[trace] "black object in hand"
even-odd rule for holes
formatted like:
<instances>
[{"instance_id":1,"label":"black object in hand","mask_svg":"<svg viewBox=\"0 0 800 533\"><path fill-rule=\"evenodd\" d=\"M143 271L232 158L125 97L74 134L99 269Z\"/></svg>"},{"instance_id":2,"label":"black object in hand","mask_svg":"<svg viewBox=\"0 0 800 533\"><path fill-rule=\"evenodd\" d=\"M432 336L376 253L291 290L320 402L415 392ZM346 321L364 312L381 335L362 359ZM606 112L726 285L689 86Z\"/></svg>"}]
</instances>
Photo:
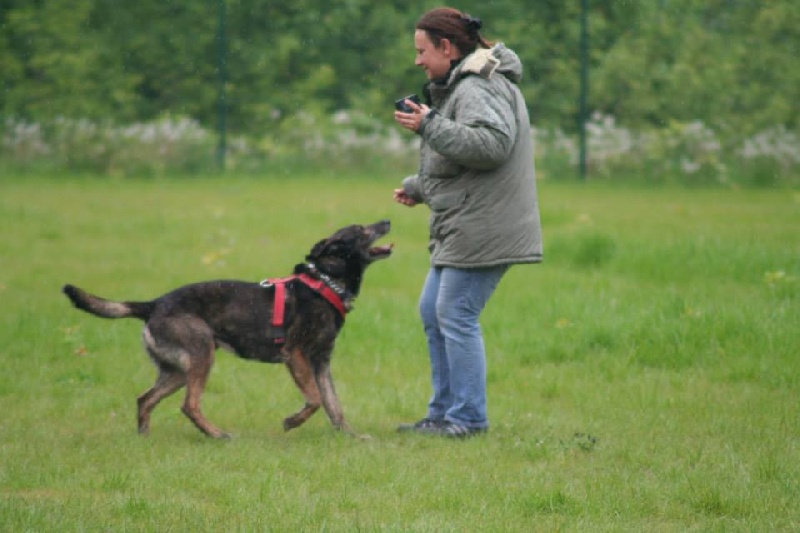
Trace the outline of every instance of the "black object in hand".
<instances>
[{"instance_id":1,"label":"black object in hand","mask_svg":"<svg viewBox=\"0 0 800 533\"><path fill-rule=\"evenodd\" d=\"M406 113L412 113L413 111L405 102L405 100L409 100L413 102L419 106L420 102L418 95L414 94L411 94L395 101L395 106L396 110Z\"/></svg>"}]
</instances>

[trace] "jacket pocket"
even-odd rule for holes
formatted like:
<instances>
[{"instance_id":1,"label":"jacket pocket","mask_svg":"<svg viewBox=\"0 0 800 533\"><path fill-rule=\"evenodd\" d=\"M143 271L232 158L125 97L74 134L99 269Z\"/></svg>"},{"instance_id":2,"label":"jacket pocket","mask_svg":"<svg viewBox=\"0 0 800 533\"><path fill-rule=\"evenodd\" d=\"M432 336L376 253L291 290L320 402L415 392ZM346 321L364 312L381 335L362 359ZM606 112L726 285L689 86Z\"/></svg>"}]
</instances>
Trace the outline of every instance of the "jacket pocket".
<instances>
[{"instance_id":1,"label":"jacket pocket","mask_svg":"<svg viewBox=\"0 0 800 533\"><path fill-rule=\"evenodd\" d=\"M466 191L460 190L462 191L455 191L436 194L430 198L429 203L430 208L434 211L444 211L463 204L466 198Z\"/></svg>"},{"instance_id":2,"label":"jacket pocket","mask_svg":"<svg viewBox=\"0 0 800 533\"><path fill-rule=\"evenodd\" d=\"M455 231L457 223L458 214L462 211L462 207L466 201L467 197L466 190L440 193L432 196L428 204L431 210L430 225L430 234L433 239L441 244L450 235Z\"/></svg>"}]
</instances>

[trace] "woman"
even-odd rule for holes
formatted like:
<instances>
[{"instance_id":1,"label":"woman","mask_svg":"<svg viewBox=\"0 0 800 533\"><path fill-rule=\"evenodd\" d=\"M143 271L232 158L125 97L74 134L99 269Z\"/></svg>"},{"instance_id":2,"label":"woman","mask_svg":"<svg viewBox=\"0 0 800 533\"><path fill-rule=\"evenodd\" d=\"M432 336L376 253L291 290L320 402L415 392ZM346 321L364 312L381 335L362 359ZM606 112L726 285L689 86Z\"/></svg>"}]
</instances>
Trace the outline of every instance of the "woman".
<instances>
[{"instance_id":1,"label":"woman","mask_svg":"<svg viewBox=\"0 0 800 533\"><path fill-rule=\"evenodd\" d=\"M539 262L543 259L530 122L525 102L517 86L523 69L518 56L502 44L491 45L480 35L481 21L451 8L437 8L422 15L415 30L416 65L424 70L429 80L424 89L425 104L404 100L412 112L395 111L395 122L421 136L420 163L418 173L403 180L402 187L394 191L394 201L412 207L422 202L430 208L430 240L431 266L420 297L420 310L430 357L433 392L426 416L416 423L400 425L397 430L460 438L488 431L486 400L486 365L483 338L479 323L480 313L511 264Z\"/></svg>"}]
</instances>

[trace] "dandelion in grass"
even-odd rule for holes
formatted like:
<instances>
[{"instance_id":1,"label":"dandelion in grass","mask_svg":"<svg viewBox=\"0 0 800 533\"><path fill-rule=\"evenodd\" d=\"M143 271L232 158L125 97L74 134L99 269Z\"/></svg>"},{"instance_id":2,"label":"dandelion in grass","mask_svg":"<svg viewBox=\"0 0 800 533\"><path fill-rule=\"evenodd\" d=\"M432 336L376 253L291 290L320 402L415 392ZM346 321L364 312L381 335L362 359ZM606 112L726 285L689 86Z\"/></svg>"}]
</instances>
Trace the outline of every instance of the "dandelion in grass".
<instances>
[{"instance_id":1,"label":"dandelion in grass","mask_svg":"<svg viewBox=\"0 0 800 533\"><path fill-rule=\"evenodd\" d=\"M555 325L556 329L564 329L569 327L573 324L572 323L569 319L564 318L560 318L556 321Z\"/></svg>"},{"instance_id":2,"label":"dandelion in grass","mask_svg":"<svg viewBox=\"0 0 800 533\"><path fill-rule=\"evenodd\" d=\"M205 254L202 258L202 263L205 265L221 265L225 264L225 257L229 254L231 250L227 248L209 252Z\"/></svg>"},{"instance_id":3,"label":"dandelion in grass","mask_svg":"<svg viewBox=\"0 0 800 533\"><path fill-rule=\"evenodd\" d=\"M68 340L73 340L77 338L79 333L80 327L76 325L72 326L61 326L60 331L64 334L65 340L70 341Z\"/></svg>"},{"instance_id":4,"label":"dandelion in grass","mask_svg":"<svg viewBox=\"0 0 800 533\"><path fill-rule=\"evenodd\" d=\"M698 318L702 317L702 311L698 309L693 308L687 305L684 309L683 314L684 317L691 318Z\"/></svg>"},{"instance_id":5,"label":"dandelion in grass","mask_svg":"<svg viewBox=\"0 0 800 533\"><path fill-rule=\"evenodd\" d=\"M73 354L77 356L83 356L88 355L88 350L84 344L79 326L74 325L72 326L61 326L60 329L64 337L64 342L74 347Z\"/></svg>"},{"instance_id":6,"label":"dandelion in grass","mask_svg":"<svg viewBox=\"0 0 800 533\"><path fill-rule=\"evenodd\" d=\"M787 277L785 271L781 270L778 271L766 272L764 276L764 280L771 288L778 284L787 281Z\"/></svg>"}]
</instances>

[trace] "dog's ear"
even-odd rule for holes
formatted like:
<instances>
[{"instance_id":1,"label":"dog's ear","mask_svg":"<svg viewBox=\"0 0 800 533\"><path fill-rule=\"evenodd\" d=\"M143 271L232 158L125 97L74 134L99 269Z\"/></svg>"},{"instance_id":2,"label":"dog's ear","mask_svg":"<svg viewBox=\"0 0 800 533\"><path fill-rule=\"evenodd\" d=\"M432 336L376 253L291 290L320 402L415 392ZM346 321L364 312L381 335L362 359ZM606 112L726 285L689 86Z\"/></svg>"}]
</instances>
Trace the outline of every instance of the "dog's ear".
<instances>
[{"instance_id":1,"label":"dog's ear","mask_svg":"<svg viewBox=\"0 0 800 533\"><path fill-rule=\"evenodd\" d=\"M306 257L306 261L313 261L319 258L323 251L327 242L327 239L322 239L315 244L312 248L310 252Z\"/></svg>"}]
</instances>

